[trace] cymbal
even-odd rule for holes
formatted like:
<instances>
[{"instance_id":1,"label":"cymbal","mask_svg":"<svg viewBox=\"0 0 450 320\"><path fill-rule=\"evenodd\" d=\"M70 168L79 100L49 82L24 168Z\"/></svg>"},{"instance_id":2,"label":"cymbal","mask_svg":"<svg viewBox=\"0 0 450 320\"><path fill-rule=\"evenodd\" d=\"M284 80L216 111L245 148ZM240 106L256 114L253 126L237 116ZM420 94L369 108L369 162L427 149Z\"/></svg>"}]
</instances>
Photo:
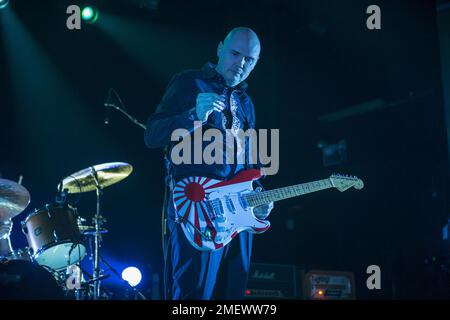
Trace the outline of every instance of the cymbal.
<instances>
[{"instance_id":1,"label":"cymbal","mask_svg":"<svg viewBox=\"0 0 450 320\"><path fill-rule=\"evenodd\" d=\"M22 212L28 205L30 201L30 195L27 189L21 185L13 181L8 180L4 179L0 179L0 221L5 221L14 217Z\"/></svg>"},{"instance_id":2,"label":"cymbal","mask_svg":"<svg viewBox=\"0 0 450 320\"><path fill-rule=\"evenodd\" d=\"M97 181L100 188L104 188L120 181L124 179L131 174L133 168L130 164L121 162L113 162L111 163L106 163L93 166L74 173L63 179L62 184L62 190L67 189L69 193L81 193L97 190Z\"/></svg>"}]
</instances>

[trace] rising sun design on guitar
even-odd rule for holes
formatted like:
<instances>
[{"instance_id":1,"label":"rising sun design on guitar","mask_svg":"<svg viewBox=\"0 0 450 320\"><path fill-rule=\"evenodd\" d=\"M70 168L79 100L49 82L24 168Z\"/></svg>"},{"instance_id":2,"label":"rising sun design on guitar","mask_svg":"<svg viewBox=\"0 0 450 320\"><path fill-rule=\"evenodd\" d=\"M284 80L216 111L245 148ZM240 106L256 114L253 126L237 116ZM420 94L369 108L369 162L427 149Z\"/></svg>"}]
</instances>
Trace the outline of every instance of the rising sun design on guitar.
<instances>
[{"instance_id":1,"label":"rising sun design on guitar","mask_svg":"<svg viewBox=\"0 0 450 320\"><path fill-rule=\"evenodd\" d=\"M330 188L335 188L342 192L352 187L362 189L364 185L362 181L356 177L333 175L326 179L259 192L253 191L252 181L259 179L262 175L261 170L257 169L250 169L241 172L229 180L219 180L203 177L188 177L177 182L173 191L173 199L177 216L177 220L181 225L183 231L188 240L197 249L203 251L220 249L227 244L242 231L248 231L254 233L264 233L270 226L270 221L258 219L253 212L252 208L272 202L287 199Z\"/></svg>"}]
</instances>

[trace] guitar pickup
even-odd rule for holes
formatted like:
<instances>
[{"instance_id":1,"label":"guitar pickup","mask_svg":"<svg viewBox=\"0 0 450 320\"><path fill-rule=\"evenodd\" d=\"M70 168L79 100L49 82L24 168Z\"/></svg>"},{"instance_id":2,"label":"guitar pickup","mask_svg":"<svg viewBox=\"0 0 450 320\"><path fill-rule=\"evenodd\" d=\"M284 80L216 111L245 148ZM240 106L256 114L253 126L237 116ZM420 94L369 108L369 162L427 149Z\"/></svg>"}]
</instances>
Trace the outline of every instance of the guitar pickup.
<instances>
[{"instance_id":1,"label":"guitar pickup","mask_svg":"<svg viewBox=\"0 0 450 320\"><path fill-rule=\"evenodd\" d=\"M240 194L238 197L238 200L241 206L244 210L247 210L250 206L245 196L249 194L250 193L247 193L243 195Z\"/></svg>"},{"instance_id":2,"label":"guitar pickup","mask_svg":"<svg viewBox=\"0 0 450 320\"><path fill-rule=\"evenodd\" d=\"M232 211L230 212L235 213L236 210L232 200L229 196L225 197L225 202L229 211Z\"/></svg>"},{"instance_id":3,"label":"guitar pickup","mask_svg":"<svg viewBox=\"0 0 450 320\"><path fill-rule=\"evenodd\" d=\"M206 206L207 208L207 212L208 216L212 219L215 219L216 215L214 211L214 209L211 203L211 201L207 200L209 201L205 201Z\"/></svg>"},{"instance_id":4,"label":"guitar pickup","mask_svg":"<svg viewBox=\"0 0 450 320\"><path fill-rule=\"evenodd\" d=\"M223 211L222 201L221 203L220 199L215 199L213 200L207 201L208 212L211 219L214 220L218 217L220 217L224 215L224 209Z\"/></svg>"}]
</instances>

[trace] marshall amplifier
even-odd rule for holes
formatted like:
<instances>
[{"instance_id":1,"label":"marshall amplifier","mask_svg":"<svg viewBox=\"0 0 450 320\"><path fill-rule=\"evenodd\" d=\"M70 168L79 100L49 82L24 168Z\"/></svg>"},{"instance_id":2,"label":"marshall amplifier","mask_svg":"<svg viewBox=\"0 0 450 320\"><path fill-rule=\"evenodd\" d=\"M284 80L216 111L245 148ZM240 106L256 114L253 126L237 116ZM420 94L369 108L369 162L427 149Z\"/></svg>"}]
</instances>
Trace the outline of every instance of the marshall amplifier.
<instances>
[{"instance_id":1,"label":"marshall amplifier","mask_svg":"<svg viewBox=\"0 0 450 320\"><path fill-rule=\"evenodd\" d=\"M338 300L355 299L355 285L353 272L333 271L312 270L304 274L303 279L303 295L305 299L316 300Z\"/></svg>"},{"instance_id":2,"label":"marshall amplifier","mask_svg":"<svg viewBox=\"0 0 450 320\"><path fill-rule=\"evenodd\" d=\"M252 263L250 267L249 277L247 287L245 294L245 299L293 299L316 300L340 300L355 299L355 286L354 273L345 271L304 270L292 265L271 264L263 263Z\"/></svg>"},{"instance_id":3,"label":"marshall amplifier","mask_svg":"<svg viewBox=\"0 0 450 320\"><path fill-rule=\"evenodd\" d=\"M260 263L252 263L250 267L249 277L247 287L245 294L245 298L250 299L298 299L299 295L297 267L293 265L284 265Z\"/></svg>"}]
</instances>

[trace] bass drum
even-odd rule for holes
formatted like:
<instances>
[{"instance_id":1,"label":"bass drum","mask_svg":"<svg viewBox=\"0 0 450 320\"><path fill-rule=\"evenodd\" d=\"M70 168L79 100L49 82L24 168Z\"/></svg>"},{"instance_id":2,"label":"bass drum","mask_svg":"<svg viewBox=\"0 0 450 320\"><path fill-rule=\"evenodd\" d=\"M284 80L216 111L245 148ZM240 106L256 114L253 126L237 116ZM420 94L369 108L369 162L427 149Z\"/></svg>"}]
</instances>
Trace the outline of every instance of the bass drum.
<instances>
[{"instance_id":1,"label":"bass drum","mask_svg":"<svg viewBox=\"0 0 450 320\"><path fill-rule=\"evenodd\" d=\"M64 299L64 293L61 287L59 287L56 280L50 272L49 272L43 267L29 261L21 260L8 260L0 263L0 300L4 299L15 300L55 300Z\"/></svg>"}]
</instances>

